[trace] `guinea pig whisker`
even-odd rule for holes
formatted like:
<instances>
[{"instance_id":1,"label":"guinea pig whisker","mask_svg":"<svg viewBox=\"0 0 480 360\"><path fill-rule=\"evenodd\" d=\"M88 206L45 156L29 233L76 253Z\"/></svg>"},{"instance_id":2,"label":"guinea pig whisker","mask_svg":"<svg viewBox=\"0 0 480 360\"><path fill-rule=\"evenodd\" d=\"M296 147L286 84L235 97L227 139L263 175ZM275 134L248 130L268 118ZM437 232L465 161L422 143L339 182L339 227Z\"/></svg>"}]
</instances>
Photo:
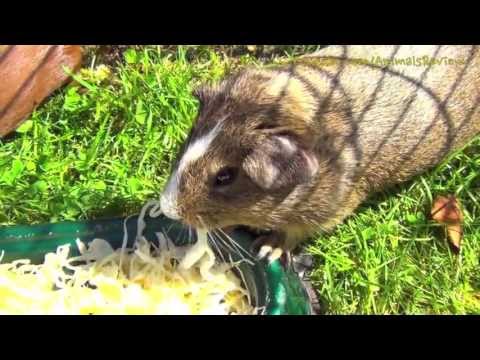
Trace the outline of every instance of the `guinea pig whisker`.
<instances>
[{"instance_id":1,"label":"guinea pig whisker","mask_svg":"<svg viewBox=\"0 0 480 360\"><path fill-rule=\"evenodd\" d=\"M166 234L168 235L169 232L172 228L174 224L173 222L171 223L170 224L165 231Z\"/></svg>"},{"instance_id":2,"label":"guinea pig whisker","mask_svg":"<svg viewBox=\"0 0 480 360\"><path fill-rule=\"evenodd\" d=\"M244 256L238 248L234 246L234 244L226 237L224 232L219 232L222 230L220 229L215 229L216 233L220 240L234 253L237 253L242 259L246 258Z\"/></svg>"},{"instance_id":3,"label":"guinea pig whisker","mask_svg":"<svg viewBox=\"0 0 480 360\"><path fill-rule=\"evenodd\" d=\"M241 269L238 263L234 262L231 256L231 254L229 254L230 261L232 265L238 272L242 281L244 286L247 286L247 283L244 274ZM250 292L247 291L246 293L247 299L249 304L253 305L251 297Z\"/></svg>"},{"instance_id":4,"label":"guinea pig whisker","mask_svg":"<svg viewBox=\"0 0 480 360\"><path fill-rule=\"evenodd\" d=\"M207 242L212 244L212 246L214 246L218 253L222 261L222 262L226 262L225 258L220 250L219 245L216 243L215 238L213 233L207 232Z\"/></svg>"},{"instance_id":5,"label":"guinea pig whisker","mask_svg":"<svg viewBox=\"0 0 480 360\"><path fill-rule=\"evenodd\" d=\"M250 264L251 265L253 265L252 261L251 261L244 256L239 249L234 247L225 240L218 231L218 229L216 229L215 231L214 229L215 235L216 235L218 240L222 243L224 248L228 250L230 253L229 255L233 254L237 254L240 258L239 262L243 262L244 261Z\"/></svg>"},{"instance_id":6,"label":"guinea pig whisker","mask_svg":"<svg viewBox=\"0 0 480 360\"><path fill-rule=\"evenodd\" d=\"M219 250L219 249L218 246L219 245L215 240L214 236L217 236L217 238L219 238L218 236L215 232L215 229L213 229L207 232L207 243L209 238L208 234L209 235L213 235L209 237L212 239L214 245L217 246L217 250ZM200 215L198 215L197 218L197 220L201 223L204 228L208 228L207 227L205 224L205 223ZM221 254L220 250L219 252ZM222 244L221 242L220 244Z\"/></svg>"},{"instance_id":7,"label":"guinea pig whisker","mask_svg":"<svg viewBox=\"0 0 480 360\"><path fill-rule=\"evenodd\" d=\"M221 243L223 248L229 251L234 253L238 253L238 250L233 247L230 245L223 239L222 238L216 229L213 229L212 232L217 238L217 240ZM239 254L240 256L243 254Z\"/></svg>"},{"instance_id":8,"label":"guinea pig whisker","mask_svg":"<svg viewBox=\"0 0 480 360\"><path fill-rule=\"evenodd\" d=\"M248 259L238 250L238 247L232 239L229 239L231 244L235 246L231 247L229 244L225 239L223 239L220 233L218 233L218 230L222 231L223 234L227 236L227 240L230 237L224 233L222 229L213 229L212 228L211 233L215 234L218 240L227 247L228 250L239 255L241 259L247 261L248 263ZM207 228L203 219L199 214L197 217L198 221L202 224L203 227ZM242 247L242 250L246 253L251 256L252 255L248 254Z\"/></svg>"},{"instance_id":9,"label":"guinea pig whisker","mask_svg":"<svg viewBox=\"0 0 480 360\"><path fill-rule=\"evenodd\" d=\"M171 239L172 238L168 237L168 235L164 229L161 230L167 242L166 241L167 250L170 251L170 245L172 242L171 243Z\"/></svg>"},{"instance_id":10,"label":"guinea pig whisker","mask_svg":"<svg viewBox=\"0 0 480 360\"><path fill-rule=\"evenodd\" d=\"M187 228L183 227L180 231L180 233L178 235L178 239L182 239L182 238L186 232L187 230Z\"/></svg>"},{"instance_id":11,"label":"guinea pig whisker","mask_svg":"<svg viewBox=\"0 0 480 360\"><path fill-rule=\"evenodd\" d=\"M253 260L254 259L253 255L236 242L231 236L227 234L224 230L220 229L219 230L226 238L232 245L240 251L243 251L244 254L246 254L246 256Z\"/></svg>"},{"instance_id":12,"label":"guinea pig whisker","mask_svg":"<svg viewBox=\"0 0 480 360\"><path fill-rule=\"evenodd\" d=\"M218 229L223 235L222 237L220 233L219 234L220 238L221 237L224 242L228 244L231 249L233 246L233 251L239 255L241 259L245 261L250 262L244 254L244 252L247 256L251 255L244 249L240 246L229 236L222 230ZM226 238L224 239L223 240L223 236ZM243 254L242 252L243 249Z\"/></svg>"}]
</instances>

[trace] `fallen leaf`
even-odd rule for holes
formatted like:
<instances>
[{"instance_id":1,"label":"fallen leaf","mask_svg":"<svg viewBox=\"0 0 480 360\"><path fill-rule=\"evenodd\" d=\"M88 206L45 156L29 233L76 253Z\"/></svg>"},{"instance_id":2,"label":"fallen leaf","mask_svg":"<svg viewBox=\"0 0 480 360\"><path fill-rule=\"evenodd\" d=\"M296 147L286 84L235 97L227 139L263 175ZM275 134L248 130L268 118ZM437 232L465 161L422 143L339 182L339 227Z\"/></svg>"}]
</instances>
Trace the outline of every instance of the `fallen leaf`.
<instances>
[{"instance_id":1,"label":"fallen leaf","mask_svg":"<svg viewBox=\"0 0 480 360\"><path fill-rule=\"evenodd\" d=\"M433 220L438 222L446 227L447 236L450 243L456 252L460 250L463 233L462 227L463 215L458 199L455 196L451 195L449 196L440 196L436 198L433 204L431 214Z\"/></svg>"},{"instance_id":2,"label":"fallen leaf","mask_svg":"<svg viewBox=\"0 0 480 360\"><path fill-rule=\"evenodd\" d=\"M431 213L433 220L443 224L455 224L463 222L463 215L458 201L455 196L450 195L449 197L441 196L437 197L433 205Z\"/></svg>"},{"instance_id":3,"label":"fallen leaf","mask_svg":"<svg viewBox=\"0 0 480 360\"><path fill-rule=\"evenodd\" d=\"M460 250L462 238L462 228L460 224L449 224L451 225L447 225L447 234L451 244L457 252Z\"/></svg>"}]
</instances>

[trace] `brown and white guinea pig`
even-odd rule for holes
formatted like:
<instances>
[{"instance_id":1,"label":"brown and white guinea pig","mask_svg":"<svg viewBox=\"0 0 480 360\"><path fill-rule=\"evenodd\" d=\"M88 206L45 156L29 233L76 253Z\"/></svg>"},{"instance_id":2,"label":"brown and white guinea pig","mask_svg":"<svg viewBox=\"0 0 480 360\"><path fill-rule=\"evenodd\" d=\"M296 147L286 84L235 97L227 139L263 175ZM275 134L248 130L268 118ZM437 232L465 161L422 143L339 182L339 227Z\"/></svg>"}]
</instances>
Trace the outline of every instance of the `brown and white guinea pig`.
<instances>
[{"instance_id":1,"label":"brown and white guinea pig","mask_svg":"<svg viewBox=\"0 0 480 360\"><path fill-rule=\"evenodd\" d=\"M161 197L161 207L165 215L194 227L211 229L242 225L258 229L271 229L271 233L263 237L260 255L275 259L318 231L328 231L341 222L371 193L408 179L434 166L451 151L459 148L480 132L480 52L476 46L330 46L311 56L303 57L284 66L245 69L229 77L216 86L204 86L195 91L200 103L198 117L173 169L172 174Z\"/></svg>"}]
</instances>

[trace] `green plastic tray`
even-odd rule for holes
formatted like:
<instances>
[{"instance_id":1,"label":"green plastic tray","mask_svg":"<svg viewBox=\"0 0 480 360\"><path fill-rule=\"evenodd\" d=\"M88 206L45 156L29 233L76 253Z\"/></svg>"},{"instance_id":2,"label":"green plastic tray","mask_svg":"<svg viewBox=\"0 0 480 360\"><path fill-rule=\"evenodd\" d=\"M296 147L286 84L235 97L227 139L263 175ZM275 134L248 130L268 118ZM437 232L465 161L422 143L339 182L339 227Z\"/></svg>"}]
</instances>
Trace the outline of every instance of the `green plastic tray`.
<instances>
[{"instance_id":1,"label":"green plastic tray","mask_svg":"<svg viewBox=\"0 0 480 360\"><path fill-rule=\"evenodd\" d=\"M78 254L76 243L77 238L86 243L96 238L106 239L115 248L119 248L123 242L125 218L111 219L80 222L65 222L37 225L0 227L0 252L4 250L4 256L2 262L10 262L17 259L29 258L34 263L42 263L46 253L55 251L58 246L70 243L72 255ZM307 293L300 279L292 269L285 269L278 260L269 265L264 261L254 261L253 266L244 262L240 266L247 287L251 295L253 305L264 308L267 315L308 315L313 313ZM151 218L145 217L146 227L143 235L151 241L155 241L157 232L166 232L176 245L186 244L189 240L188 230L181 225L165 217ZM138 218L134 216L128 218L126 225L128 236L128 245L131 246L135 238ZM246 249L252 240L248 233L239 230L232 235L238 243ZM231 253L232 259L238 259L238 255Z\"/></svg>"}]
</instances>

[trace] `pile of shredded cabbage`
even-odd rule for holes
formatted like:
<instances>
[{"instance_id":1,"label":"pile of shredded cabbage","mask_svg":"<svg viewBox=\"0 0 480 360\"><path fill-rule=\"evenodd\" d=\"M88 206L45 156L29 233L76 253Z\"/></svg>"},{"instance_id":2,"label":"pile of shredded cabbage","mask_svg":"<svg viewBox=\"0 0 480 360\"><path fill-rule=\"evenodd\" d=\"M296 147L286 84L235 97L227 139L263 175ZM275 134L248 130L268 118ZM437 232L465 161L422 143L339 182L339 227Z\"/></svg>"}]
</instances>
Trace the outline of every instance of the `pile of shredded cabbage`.
<instances>
[{"instance_id":1,"label":"pile of shredded cabbage","mask_svg":"<svg viewBox=\"0 0 480 360\"><path fill-rule=\"evenodd\" d=\"M164 234L157 234L158 244L153 243L138 235L135 245L131 248L126 248L126 241L121 249L115 250L104 240L98 238L87 244L77 240L80 256L69 257L70 245L60 246L55 253L46 254L43 265L32 265L29 260L19 260L6 264L0 264L0 314L149 314L202 315L253 314L257 311L250 304L248 291L243 288L240 279L231 271L236 264L218 263L207 243L207 232L199 232L197 242L193 245L181 247L174 245ZM139 231L144 229L139 219Z\"/></svg>"}]
</instances>

